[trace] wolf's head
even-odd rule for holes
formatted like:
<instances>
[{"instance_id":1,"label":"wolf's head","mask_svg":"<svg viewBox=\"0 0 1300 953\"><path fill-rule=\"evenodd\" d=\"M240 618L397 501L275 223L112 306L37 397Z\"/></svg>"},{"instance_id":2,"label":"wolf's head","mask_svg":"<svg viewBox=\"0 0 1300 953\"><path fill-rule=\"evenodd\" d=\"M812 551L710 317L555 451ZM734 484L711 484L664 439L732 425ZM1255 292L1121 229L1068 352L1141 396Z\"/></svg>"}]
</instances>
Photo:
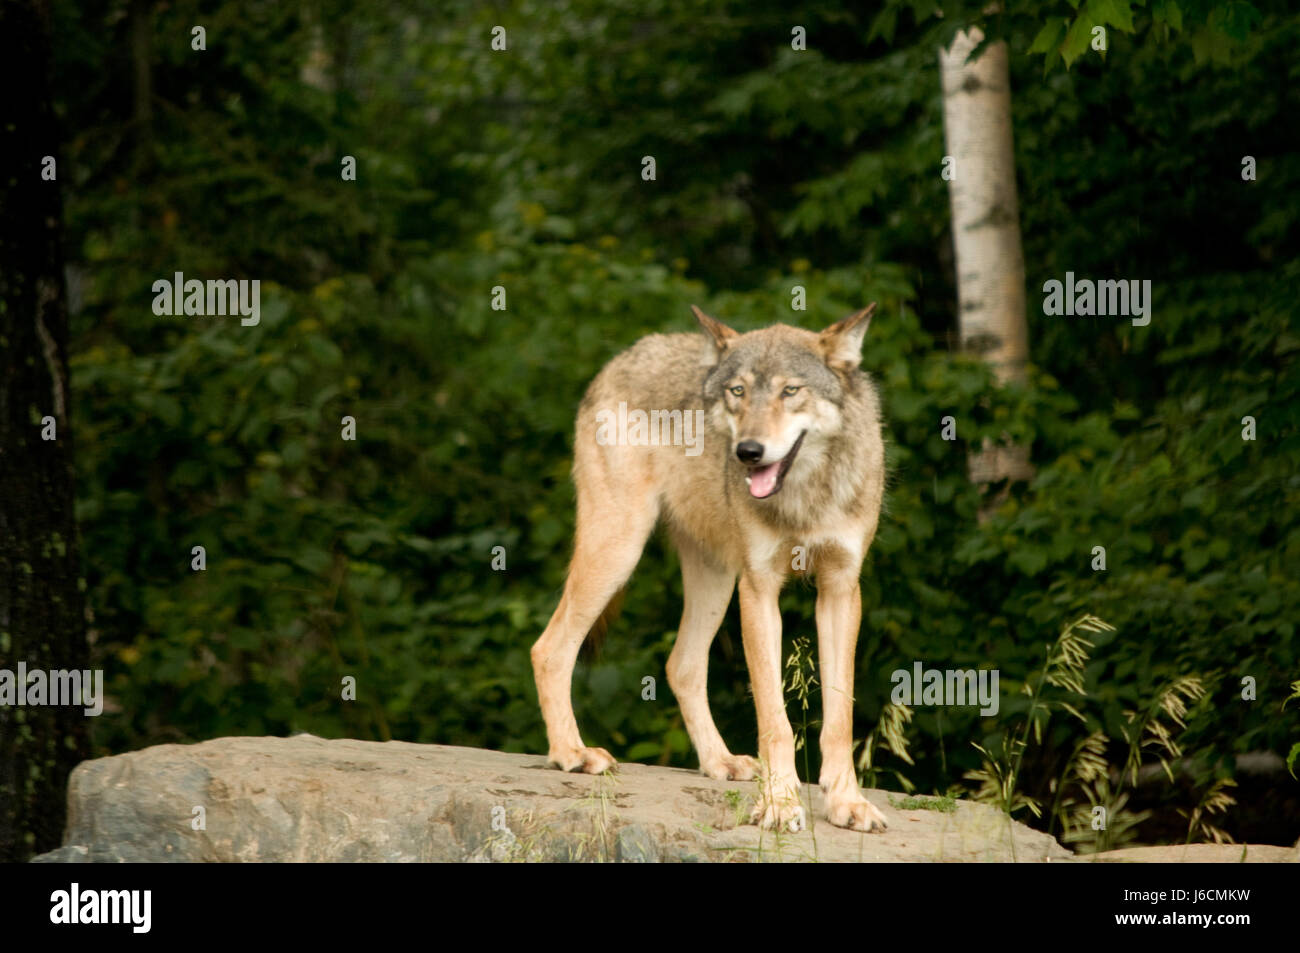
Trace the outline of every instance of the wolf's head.
<instances>
[{"instance_id":1,"label":"wolf's head","mask_svg":"<svg viewBox=\"0 0 1300 953\"><path fill-rule=\"evenodd\" d=\"M741 335L693 306L693 310L711 345L705 352L709 369L704 384L704 399L711 422L718 431L731 434L730 454L744 469L749 495L758 500L776 496L797 459L820 461L842 429L844 402L860 385L861 347L875 303L818 333L779 324Z\"/></svg>"}]
</instances>

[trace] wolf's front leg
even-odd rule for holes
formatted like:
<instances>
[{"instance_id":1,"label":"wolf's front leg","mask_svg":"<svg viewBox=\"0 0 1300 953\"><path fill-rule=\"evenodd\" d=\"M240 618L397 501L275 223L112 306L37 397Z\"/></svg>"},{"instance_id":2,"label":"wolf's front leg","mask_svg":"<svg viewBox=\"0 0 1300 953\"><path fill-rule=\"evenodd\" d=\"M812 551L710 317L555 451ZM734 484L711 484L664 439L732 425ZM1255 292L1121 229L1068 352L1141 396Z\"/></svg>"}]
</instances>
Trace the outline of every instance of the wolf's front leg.
<instances>
[{"instance_id":1,"label":"wolf's front leg","mask_svg":"<svg viewBox=\"0 0 1300 953\"><path fill-rule=\"evenodd\" d=\"M816 610L824 713L821 737L822 764L820 780L830 822L836 826L862 831L884 831L887 825L883 814L866 800L859 788L852 760L852 727L855 651L861 618L861 596L857 570L844 569L819 576Z\"/></svg>"},{"instance_id":2,"label":"wolf's front leg","mask_svg":"<svg viewBox=\"0 0 1300 953\"><path fill-rule=\"evenodd\" d=\"M764 768L759 801L750 820L767 829L798 831L807 828L805 812L800 800L800 787L795 767L793 731L787 716L782 688L781 623L779 608L780 577L769 573L747 571L741 575L739 586L743 644L754 695L758 724L759 752Z\"/></svg>"}]
</instances>

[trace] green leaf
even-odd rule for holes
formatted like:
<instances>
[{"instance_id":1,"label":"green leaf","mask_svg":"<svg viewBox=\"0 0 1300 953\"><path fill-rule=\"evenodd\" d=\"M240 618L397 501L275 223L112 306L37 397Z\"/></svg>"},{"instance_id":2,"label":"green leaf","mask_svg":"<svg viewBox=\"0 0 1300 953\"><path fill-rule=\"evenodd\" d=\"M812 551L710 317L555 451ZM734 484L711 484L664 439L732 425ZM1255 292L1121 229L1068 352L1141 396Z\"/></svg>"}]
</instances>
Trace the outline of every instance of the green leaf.
<instances>
[{"instance_id":1,"label":"green leaf","mask_svg":"<svg viewBox=\"0 0 1300 953\"><path fill-rule=\"evenodd\" d=\"M1183 16L1181 8L1175 0L1162 0L1154 5L1152 9L1153 22L1160 23L1165 23L1174 31L1181 32L1183 25Z\"/></svg>"},{"instance_id":2,"label":"green leaf","mask_svg":"<svg viewBox=\"0 0 1300 953\"><path fill-rule=\"evenodd\" d=\"M1080 14L1069 29L1061 48L1061 54L1067 67L1086 53L1090 47L1091 37L1091 29L1095 25L1085 14Z\"/></svg>"},{"instance_id":3,"label":"green leaf","mask_svg":"<svg viewBox=\"0 0 1300 953\"><path fill-rule=\"evenodd\" d=\"M1040 572L1046 567L1048 559L1044 548L1037 545L1020 543L1008 556L1008 562L1014 567L1020 570L1026 575L1032 576Z\"/></svg>"},{"instance_id":4,"label":"green leaf","mask_svg":"<svg viewBox=\"0 0 1300 953\"><path fill-rule=\"evenodd\" d=\"M883 38L885 42L892 45L894 41L898 11L896 7L887 6L873 20L866 40L870 42L877 38Z\"/></svg>"},{"instance_id":5,"label":"green leaf","mask_svg":"<svg viewBox=\"0 0 1300 953\"><path fill-rule=\"evenodd\" d=\"M1052 18L1040 30L1027 52L1032 53L1050 53L1056 50L1066 29L1067 20L1063 18Z\"/></svg>"},{"instance_id":6,"label":"green leaf","mask_svg":"<svg viewBox=\"0 0 1300 953\"><path fill-rule=\"evenodd\" d=\"M1089 0L1087 8L1087 15L1091 17L1095 25L1102 24L1113 26L1124 32L1132 33L1134 29L1132 12L1130 8L1132 0Z\"/></svg>"},{"instance_id":7,"label":"green leaf","mask_svg":"<svg viewBox=\"0 0 1300 953\"><path fill-rule=\"evenodd\" d=\"M662 753L663 745L659 740L648 740L639 742L631 746L624 754L624 760L631 762L639 762L656 758Z\"/></svg>"},{"instance_id":8,"label":"green leaf","mask_svg":"<svg viewBox=\"0 0 1300 953\"><path fill-rule=\"evenodd\" d=\"M266 381L268 386L277 396L288 397L293 394L295 387L295 378L291 371L283 367L275 367L268 373Z\"/></svg>"}]
</instances>

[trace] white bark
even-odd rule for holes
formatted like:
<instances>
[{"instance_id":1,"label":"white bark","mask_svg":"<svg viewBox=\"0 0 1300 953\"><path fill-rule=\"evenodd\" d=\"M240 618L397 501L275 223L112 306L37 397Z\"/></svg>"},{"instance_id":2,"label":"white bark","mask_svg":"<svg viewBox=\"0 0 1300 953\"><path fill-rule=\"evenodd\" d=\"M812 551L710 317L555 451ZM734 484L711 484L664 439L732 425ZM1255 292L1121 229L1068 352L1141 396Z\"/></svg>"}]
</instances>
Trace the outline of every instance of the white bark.
<instances>
[{"instance_id":1,"label":"white bark","mask_svg":"<svg viewBox=\"0 0 1300 953\"><path fill-rule=\"evenodd\" d=\"M999 382L1023 381L1028 357L1024 263L1019 224L1012 135L1008 49L1005 42L992 43L976 61L966 64L968 55L982 39L982 33L975 28L957 35L950 49L940 51L947 154L954 158L949 186L958 293L960 339L963 349L980 355L991 364ZM977 482L1027 478L1031 473L1025 448L987 446L971 456L971 479Z\"/></svg>"}]
</instances>

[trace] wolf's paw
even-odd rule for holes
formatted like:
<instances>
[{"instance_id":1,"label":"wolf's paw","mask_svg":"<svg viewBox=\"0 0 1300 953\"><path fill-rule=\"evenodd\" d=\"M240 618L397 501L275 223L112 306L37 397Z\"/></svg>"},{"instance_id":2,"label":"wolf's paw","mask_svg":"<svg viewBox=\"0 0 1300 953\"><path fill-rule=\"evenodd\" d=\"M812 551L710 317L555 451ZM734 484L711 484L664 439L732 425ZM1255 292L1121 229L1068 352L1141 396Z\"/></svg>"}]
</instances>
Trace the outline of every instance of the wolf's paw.
<instances>
[{"instance_id":1,"label":"wolf's paw","mask_svg":"<svg viewBox=\"0 0 1300 953\"><path fill-rule=\"evenodd\" d=\"M845 797L827 799L828 818L834 826L865 832L883 832L888 828L884 815L861 795L850 795Z\"/></svg>"},{"instance_id":2,"label":"wolf's paw","mask_svg":"<svg viewBox=\"0 0 1300 953\"><path fill-rule=\"evenodd\" d=\"M805 812L795 788L777 796L770 796L766 791L752 811L750 822L766 830L787 831L793 833L807 829Z\"/></svg>"},{"instance_id":3,"label":"wolf's paw","mask_svg":"<svg viewBox=\"0 0 1300 953\"><path fill-rule=\"evenodd\" d=\"M761 774L760 763L754 757L743 755L727 755L705 763L701 762L701 771L710 778L717 780L730 780L745 781L754 779Z\"/></svg>"},{"instance_id":4,"label":"wolf's paw","mask_svg":"<svg viewBox=\"0 0 1300 953\"><path fill-rule=\"evenodd\" d=\"M607 750L597 747L585 747L568 749L561 751L552 750L548 756L550 764L568 772L580 772L590 774L601 774L615 767L617 763Z\"/></svg>"}]
</instances>

